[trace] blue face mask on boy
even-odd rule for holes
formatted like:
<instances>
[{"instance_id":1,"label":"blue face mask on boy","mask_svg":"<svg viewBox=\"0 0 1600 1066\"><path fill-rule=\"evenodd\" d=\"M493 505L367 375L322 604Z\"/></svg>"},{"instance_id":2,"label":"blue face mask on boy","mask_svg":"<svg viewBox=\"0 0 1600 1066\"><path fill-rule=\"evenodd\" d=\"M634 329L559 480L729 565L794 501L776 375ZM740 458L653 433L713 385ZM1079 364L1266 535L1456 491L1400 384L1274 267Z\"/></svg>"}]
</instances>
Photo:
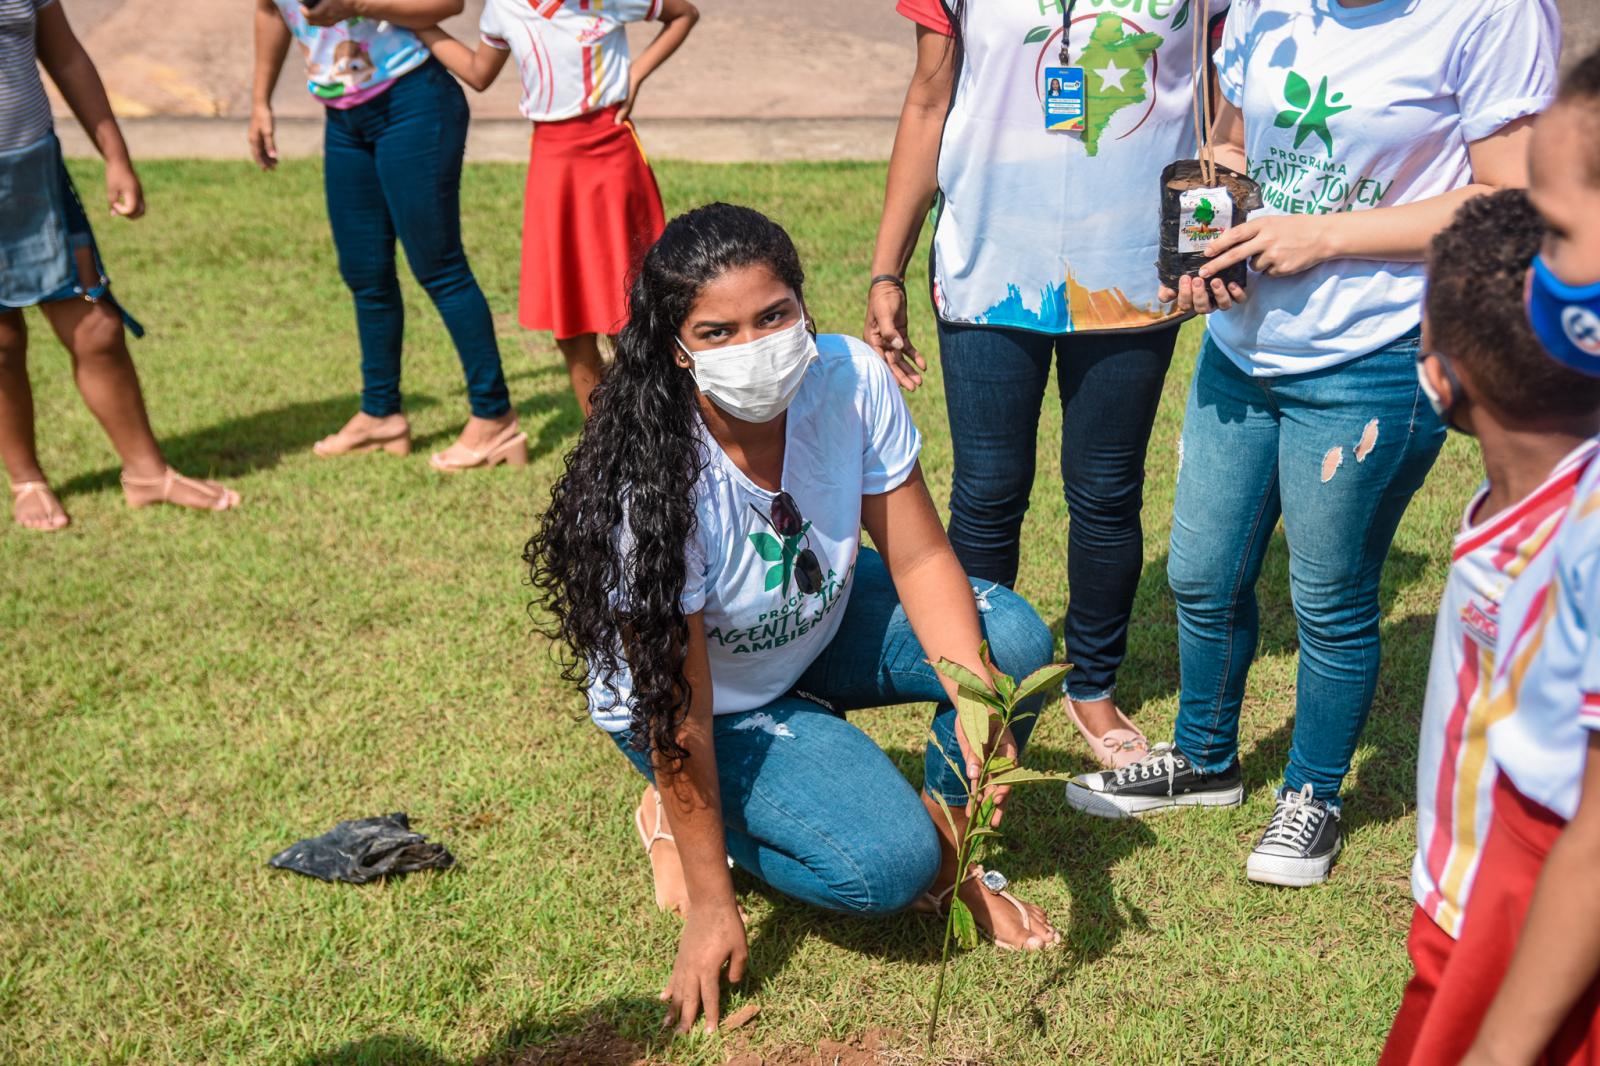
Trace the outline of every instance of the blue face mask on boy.
<instances>
[{"instance_id":1,"label":"blue face mask on boy","mask_svg":"<svg viewBox=\"0 0 1600 1066\"><path fill-rule=\"evenodd\" d=\"M1527 308L1530 321L1537 336L1550 355L1563 364L1588 375L1600 377L1600 282L1582 286L1569 285L1555 275L1539 255L1532 262L1527 293Z\"/></svg>"}]
</instances>

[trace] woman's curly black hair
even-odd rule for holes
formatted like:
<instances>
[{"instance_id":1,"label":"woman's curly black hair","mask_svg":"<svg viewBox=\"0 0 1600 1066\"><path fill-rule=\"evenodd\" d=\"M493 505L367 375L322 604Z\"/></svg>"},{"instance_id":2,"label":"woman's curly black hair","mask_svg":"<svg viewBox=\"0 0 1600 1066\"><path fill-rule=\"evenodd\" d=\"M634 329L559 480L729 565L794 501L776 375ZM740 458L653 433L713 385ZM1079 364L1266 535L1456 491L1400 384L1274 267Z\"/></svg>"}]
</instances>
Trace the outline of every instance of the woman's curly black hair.
<instances>
[{"instance_id":1,"label":"woman's curly black hair","mask_svg":"<svg viewBox=\"0 0 1600 1066\"><path fill-rule=\"evenodd\" d=\"M692 694L684 672L688 623L679 603L686 581L685 546L695 527L694 486L707 460L700 443L697 395L692 373L676 364L678 332L703 286L733 268L764 265L803 302L803 272L797 250L784 229L754 209L715 202L674 218L645 256L629 287L629 320L619 334L613 365L593 393L591 412L524 555L536 593L535 606L548 614L547 634L565 649L563 678L578 685L602 683L624 668L631 674L630 725L637 745L674 761L688 754L676 740Z\"/></svg>"}]
</instances>

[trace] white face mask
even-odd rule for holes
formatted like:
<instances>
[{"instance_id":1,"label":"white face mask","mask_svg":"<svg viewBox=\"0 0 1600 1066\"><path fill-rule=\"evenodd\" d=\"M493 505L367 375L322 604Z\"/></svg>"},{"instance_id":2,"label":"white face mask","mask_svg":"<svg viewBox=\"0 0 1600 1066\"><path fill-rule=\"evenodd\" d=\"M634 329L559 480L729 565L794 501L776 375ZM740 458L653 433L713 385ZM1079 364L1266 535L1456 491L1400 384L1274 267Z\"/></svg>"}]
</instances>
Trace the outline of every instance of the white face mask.
<instances>
[{"instance_id":1,"label":"white face mask","mask_svg":"<svg viewBox=\"0 0 1600 1066\"><path fill-rule=\"evenodd\" d=\"M803 317L793 326L747 343L693 352L678 339L679 347L694 360L693 374L698 388L727 414L745 422L762 423L770 421L786 410L797 394L807 369L818 357L815 342Z\"/></svg>"}]
</instances>

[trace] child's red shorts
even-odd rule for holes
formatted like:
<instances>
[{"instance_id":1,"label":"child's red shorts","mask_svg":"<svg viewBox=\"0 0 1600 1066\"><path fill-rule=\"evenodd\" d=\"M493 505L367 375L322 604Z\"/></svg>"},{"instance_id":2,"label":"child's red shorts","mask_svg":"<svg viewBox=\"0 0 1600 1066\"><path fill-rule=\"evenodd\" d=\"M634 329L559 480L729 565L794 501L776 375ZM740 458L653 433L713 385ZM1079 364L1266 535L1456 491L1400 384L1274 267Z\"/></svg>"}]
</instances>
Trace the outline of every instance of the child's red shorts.
<instances>
[{"instance_id":1,"label":"child's red shorts","mask_svg":"<svg viewBox=\"0 0 1600 1066\"><path fill-rule=\"evenodd\" d=\"M1545 858L1566 824L1558 816L1523 796L1502 776L1496 781L1493 816L1463 921L1461 938L1454 942L1418 908L1407 944L1415 969L1383 1052L1382 1066L1444 1066L1458 1062L1468 1050L1508 968ZM1580 998L1539 1062L1545 1066L1600 1066L1600 983L1597 979Z\"/></svg>"}]
</instances>

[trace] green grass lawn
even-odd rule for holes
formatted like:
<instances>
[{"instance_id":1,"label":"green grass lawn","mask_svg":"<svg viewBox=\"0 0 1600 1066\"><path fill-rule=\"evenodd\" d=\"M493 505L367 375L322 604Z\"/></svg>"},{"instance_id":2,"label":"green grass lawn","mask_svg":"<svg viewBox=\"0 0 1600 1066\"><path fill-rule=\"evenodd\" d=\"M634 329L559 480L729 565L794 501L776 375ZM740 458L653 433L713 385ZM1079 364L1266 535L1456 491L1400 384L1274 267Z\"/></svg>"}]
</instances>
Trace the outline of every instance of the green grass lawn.
<instances>
[{"instance_id":1,"label":"green grass lawn","mask_svg":"<svg viewBox=\"0 0 1600 1066\"><path fill-rule=\"evenodd\" d=\"M464 226L474 265L497 312L508 378L535 456L531 468L442 477L424 459L451 439L466 415L462 381L441 323L408 276L407 396L420 454L320 461L308 449L356 409L358 376L352 309L336 272L316 163L290 163L266 176L244 164L160 163L144 167L151 214L134 225L103 216L97 168L75 165L120 295L151 331L135 348L156 428L176 466L225 479L244 494L243 510L220 516L124 509L113 454L72 389L66 356L31 315L42 456L75 525L52 537L0 526L0 1062L502 1063L592 1025L611 1027L657 1060L696 1064L882 1030L891 1052L916 1051L938 956L940 925L918 915L865 923L815 912L740 880L751 923L751 978L739 998L761 1004L760 1018L730 1039L662 1040L656 997L673 960L678 922L653 910L648 867L629 821L640 782L560 681L549 645L533 631L519 552L580 422L553 344L514 323L522 167L473 165L465 178ZM1295 892L1248 885L1244 857L1266 820L1290 736L1296 654L1281 534L1262 577L1264 634L1245 709L1245 806L1121 825L1072 816L1054 785L1018 792L1003 841L987 856L1064 929L1063 950L1035 958L980 949L956 961L942 1057L990 1062L1372 1062L1404 985L1415 736L1435 607L1460 506L1478 476L1475 453L1456 438L1406 517L1385 577L1385 670L1347 800L1348 846L1327 887ZM884 170L872 165L707 166L660 165L669 214L717 197L763 208L794 232L810 272L809 303L823 331L857 332ZM1179 423L1198 332L1190 327L1170 378L1148 463L1146 562L1121 689L1124 705L1155 738L1169 735L1178 681L1175 622L1164 573ZM276 849L342 819L394 810L452 849L459 868L365 887L324 884L264 867ZM1058 411L1046 413L1019 587L1058 628L1066 595ZM916 782L928 707L906 707L858 718ZM951 459L938 373L910 401L928 442L922 461L942 507ZM1040 724L1029 761L1050 770L1084 770L1088 758L1058 706ZM913 335L934 350L930 312L916 300Z\"/></svg>"}]
</instances>

